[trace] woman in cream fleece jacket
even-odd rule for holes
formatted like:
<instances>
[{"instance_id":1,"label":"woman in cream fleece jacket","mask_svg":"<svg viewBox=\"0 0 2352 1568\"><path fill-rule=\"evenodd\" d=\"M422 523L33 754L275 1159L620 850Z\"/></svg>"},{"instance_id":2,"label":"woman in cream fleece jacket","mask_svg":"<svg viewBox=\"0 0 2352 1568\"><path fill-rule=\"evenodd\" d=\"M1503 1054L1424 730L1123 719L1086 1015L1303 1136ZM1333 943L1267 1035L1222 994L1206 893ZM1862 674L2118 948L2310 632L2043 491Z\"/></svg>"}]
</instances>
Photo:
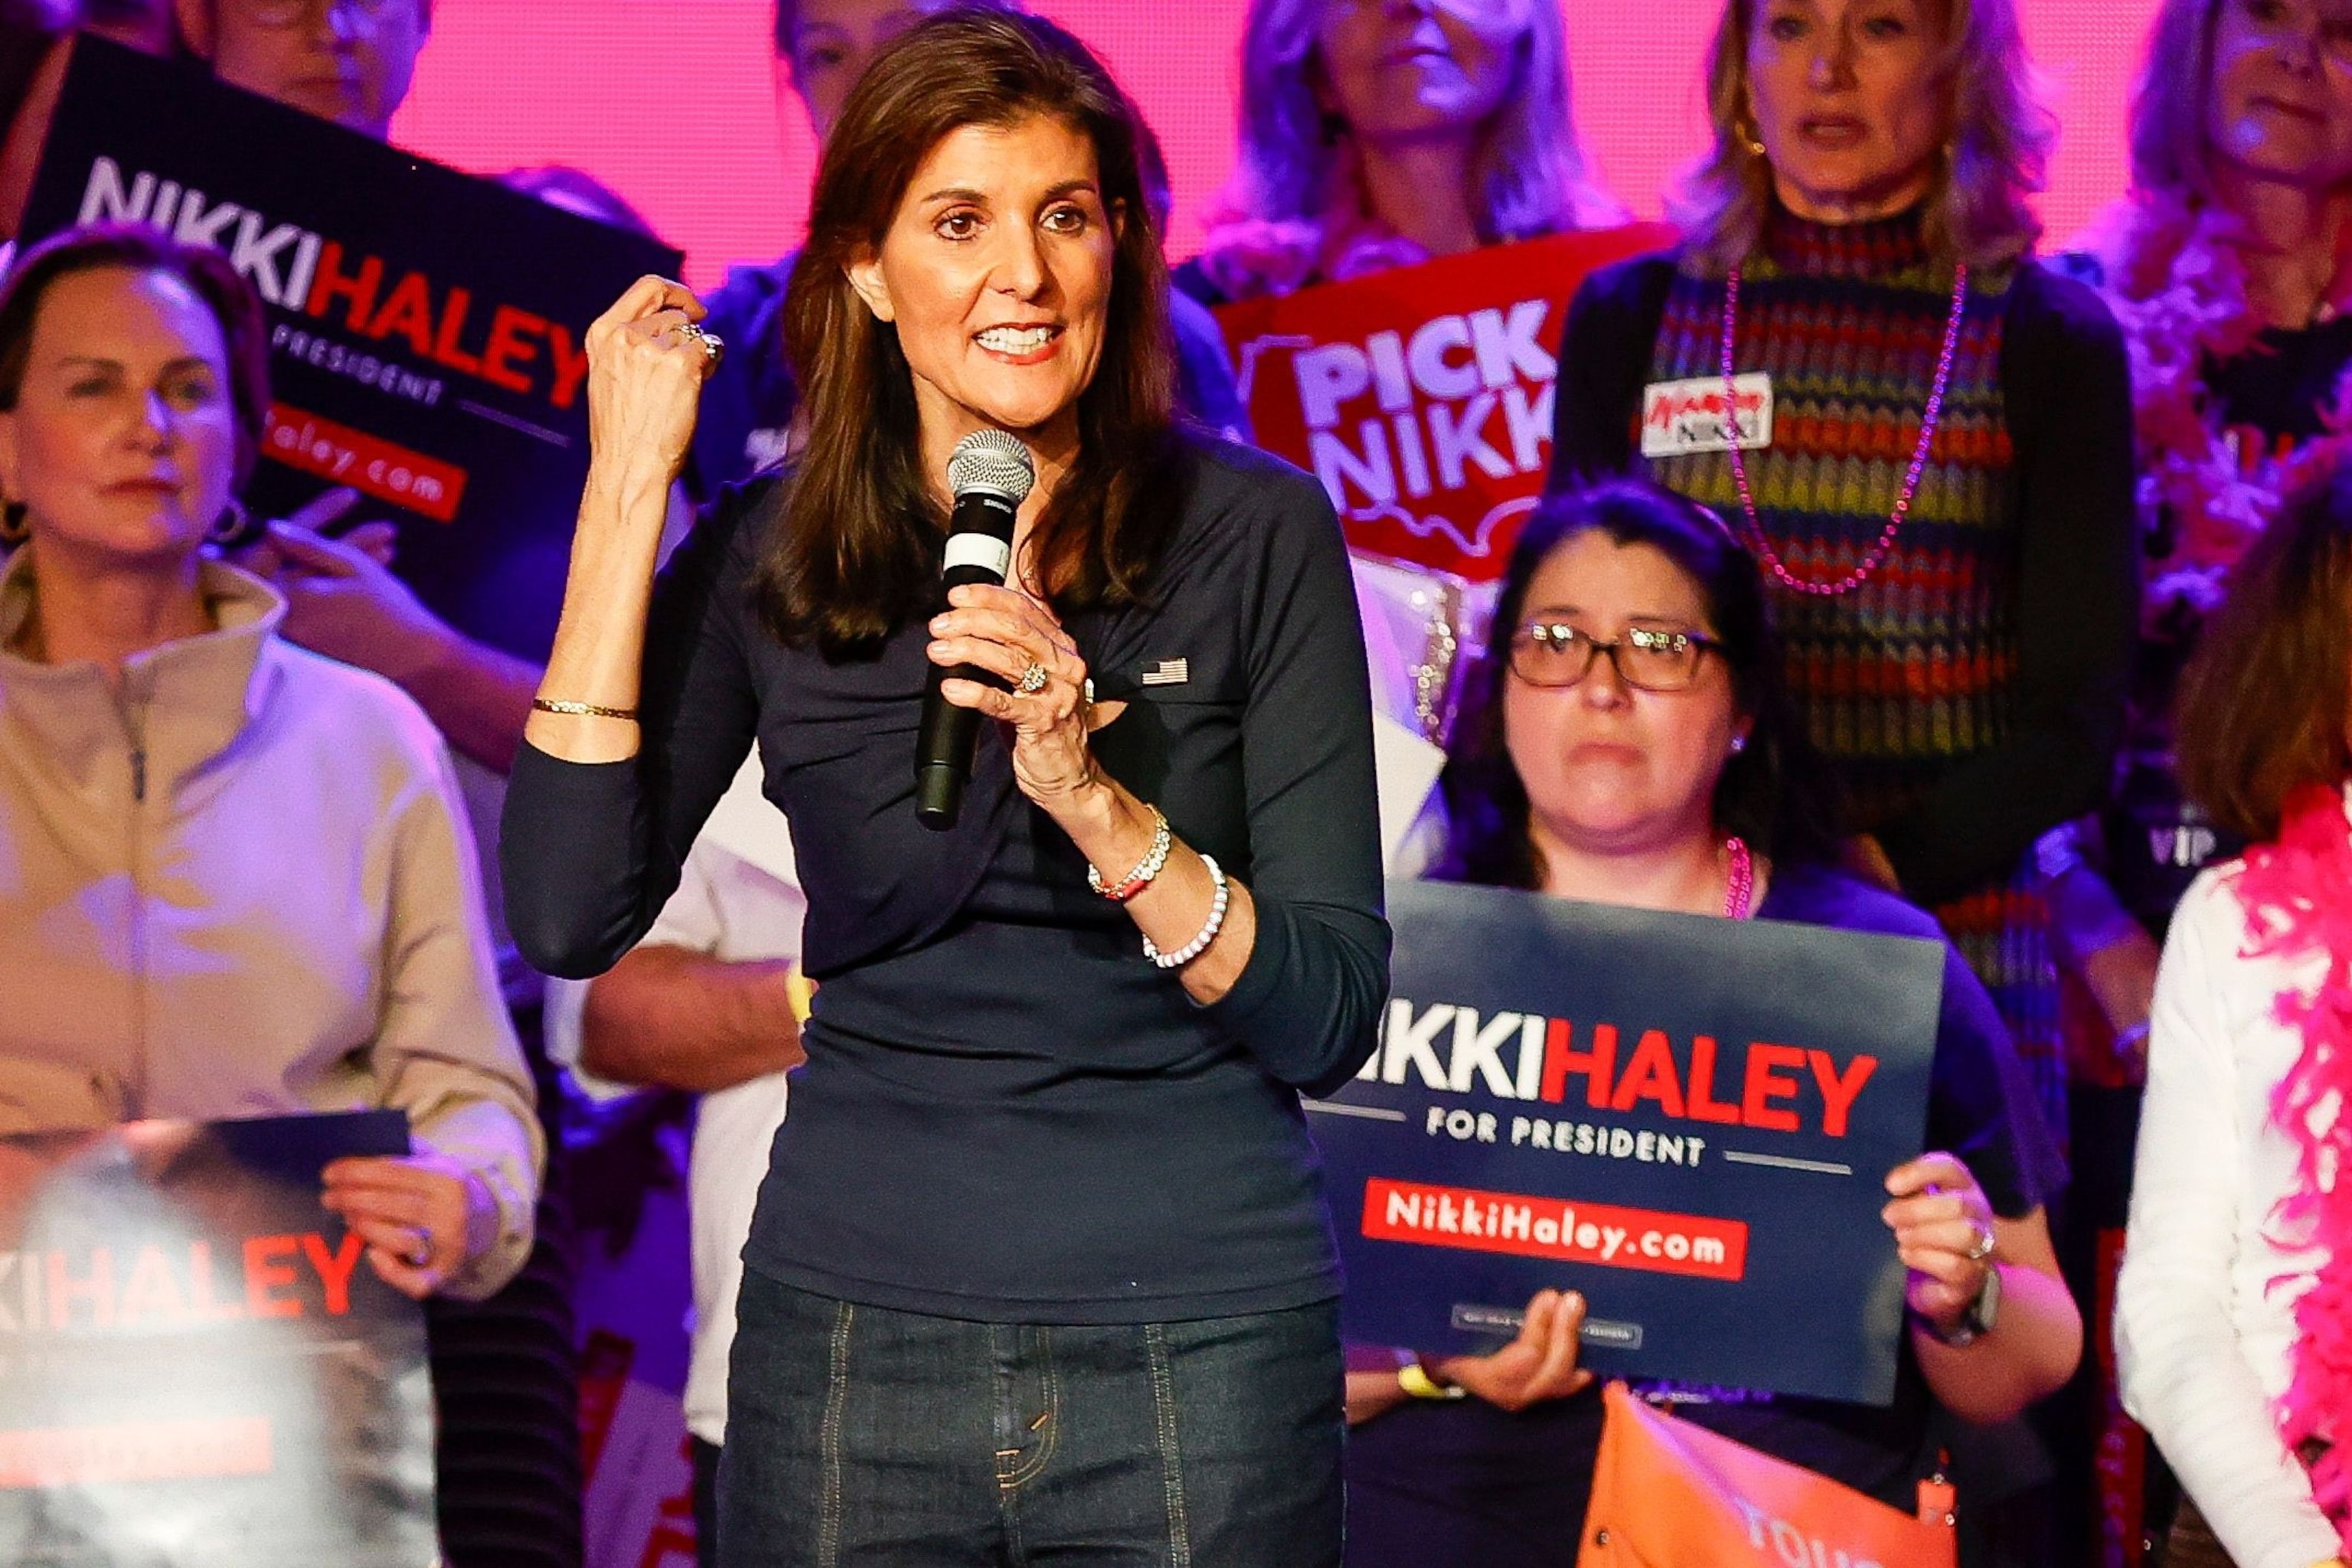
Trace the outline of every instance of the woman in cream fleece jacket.
<instances>
[{"instance_id":1,"label":"woman in cream fleece jacket","mask_svg":"<svg viewBox=\"0 0 2352 1568\"><path fill-rule=\"evenodd\" d=\"M275 635L285 606L265 584L201 555L253 460L267 402L259 306L222 259L133 229L64 235L22 259L0 294L0 540L24 540L0 581L0 1132L151 1117L221 1118L389 1107L407 1111L415 1151L404 1159L342 1159L326 1167L323 1201L365 1240L375 1272L404 1293L480 1299L509 1279L527 1255L541 1154L530 1079L497 990L471 847L446 751L424 715L389 682L294 648Z\"/></svg>"}]
</instances>

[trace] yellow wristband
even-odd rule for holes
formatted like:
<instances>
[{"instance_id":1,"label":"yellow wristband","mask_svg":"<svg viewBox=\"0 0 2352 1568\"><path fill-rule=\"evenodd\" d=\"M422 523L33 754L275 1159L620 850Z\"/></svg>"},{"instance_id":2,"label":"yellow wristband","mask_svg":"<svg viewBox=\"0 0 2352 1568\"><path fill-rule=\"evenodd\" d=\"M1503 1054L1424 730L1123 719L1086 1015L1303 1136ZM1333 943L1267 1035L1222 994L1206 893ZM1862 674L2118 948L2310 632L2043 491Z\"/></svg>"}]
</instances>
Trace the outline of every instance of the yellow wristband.
<instances>
[{"instance_id":1,"label":"yellow wristband","mask_svg":"<svg viewBox=\"0 0 2352 1568\"><path fill-rule=\"evenodd\" d=\"M1398 1369L1397 1379L1400 1389L1415 1399L1439 1400L1454 1400L1465 1397L1468 1391L1458 1385L1444 1385L1434 1382L1418 1360L1404 1362Z\"/></svg>"}]
</instances>

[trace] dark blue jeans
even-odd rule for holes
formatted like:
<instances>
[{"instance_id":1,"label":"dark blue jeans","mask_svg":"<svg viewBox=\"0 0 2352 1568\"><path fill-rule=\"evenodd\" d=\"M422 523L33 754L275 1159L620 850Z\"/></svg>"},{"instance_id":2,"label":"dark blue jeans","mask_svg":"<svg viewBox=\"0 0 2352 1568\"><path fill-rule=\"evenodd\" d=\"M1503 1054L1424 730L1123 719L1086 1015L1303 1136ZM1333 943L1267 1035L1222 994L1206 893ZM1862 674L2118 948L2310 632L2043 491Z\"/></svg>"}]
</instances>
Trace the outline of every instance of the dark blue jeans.
<instances>
[{"instance_id":1,"label":"dark blue jeans","mask_svg":"<svg viewBox=\"0 0 2352 1568\"><path fill-rule=\"evenodd\" d=\"M719 1492L721 1568L1023 1568L1032 1563L1176 1568L1338 1568L1340 1544L1343 1375L1334 1303L1238 1318L1114 1327L1024 1326L948 1320L842 1302L791 1289L747 1268L739 1302Z\"/></svg>"}]
</instances>

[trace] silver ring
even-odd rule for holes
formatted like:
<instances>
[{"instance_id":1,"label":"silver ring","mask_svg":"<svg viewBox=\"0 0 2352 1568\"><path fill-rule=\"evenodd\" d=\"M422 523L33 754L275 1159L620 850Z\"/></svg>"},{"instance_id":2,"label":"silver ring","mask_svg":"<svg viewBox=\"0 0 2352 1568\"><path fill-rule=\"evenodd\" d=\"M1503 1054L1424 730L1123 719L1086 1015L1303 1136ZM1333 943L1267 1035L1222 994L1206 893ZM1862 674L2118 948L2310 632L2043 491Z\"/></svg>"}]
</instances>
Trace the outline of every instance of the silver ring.
<instances>
[{"instance_id":1,"label":"silver ring","mask_svg":"<svg viewBox=\"0 0 2352 1568\"><path fill-rule=\"evenodd\" d=\"M1043 689L1048 683L1050 677L1049 672L1044 664L1033 661L1024 672L1014 689L1020 695L1034 695Z\"/></svg>"},{"instance_id":2,"label":"silver ring","mask_svg":"<svg viewBox=\"0 0 2352 1568\"><path fill-rule=\"evenodd\" d=\"M711 364L716 365L723 356L725 346L723 339L707 330L697 321L681 321L676 328L684 341L698 343Z\"/></svg>"},{"instance_id":3,"label":"silver ring","mask_svg":"<svg viewBox=\"0 0 2352 1568\"><path fill-rule=\"evenodd\" d=\"M1979 1227L1978 1238L1965 1255L1971 1261L1982 1261L1990 1257L1995 1249L1997 1239L1993 1231L1988 1226Z\"/></svg>"},{"instance_id":4,"label":"silver ring","mask_svg":"<svg viewBox=\"0 0 2352 1568\"><path fill-rule=\"evenodd\" d=\"M432 1237L429 1231L419 1228L415 1231L416 1241L407 1255L405 1261L413 1268L424 1268L431 1263L433 1256Z\"/></svg>"}]
</instances>

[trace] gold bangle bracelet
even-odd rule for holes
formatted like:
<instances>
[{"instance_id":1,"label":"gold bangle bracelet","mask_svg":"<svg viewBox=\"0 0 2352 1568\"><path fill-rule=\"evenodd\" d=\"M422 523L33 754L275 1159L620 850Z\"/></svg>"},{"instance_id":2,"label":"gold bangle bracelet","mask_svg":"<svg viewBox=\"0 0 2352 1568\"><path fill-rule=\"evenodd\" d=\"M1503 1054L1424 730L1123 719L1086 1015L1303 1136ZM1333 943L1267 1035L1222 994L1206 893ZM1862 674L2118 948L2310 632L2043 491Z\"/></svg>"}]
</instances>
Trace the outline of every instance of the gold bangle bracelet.
<instances>
[{"instance_id":1,"label":"gold bangle bracelet","mask_svg":"<svg viewBox=\"0 0 2352 1568\"><path fill-rule=\"evenodd\" d=\"M544 700L534 697L530 705L535 710L570 716L589 716L636 721L638 716L636 710L608 707L575 701Z\"/></svg>"}]
</instances>

